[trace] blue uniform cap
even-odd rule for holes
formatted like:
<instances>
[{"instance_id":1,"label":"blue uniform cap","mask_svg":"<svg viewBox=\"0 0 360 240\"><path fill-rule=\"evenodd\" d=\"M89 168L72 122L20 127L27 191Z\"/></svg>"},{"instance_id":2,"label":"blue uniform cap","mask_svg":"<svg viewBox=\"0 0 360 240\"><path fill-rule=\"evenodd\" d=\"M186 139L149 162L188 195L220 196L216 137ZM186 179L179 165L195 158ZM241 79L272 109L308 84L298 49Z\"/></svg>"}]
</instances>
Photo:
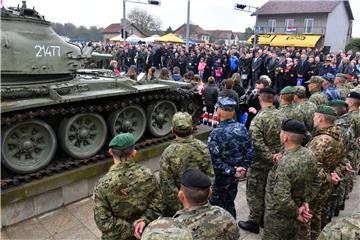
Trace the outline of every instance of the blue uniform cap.
<instances>
[{"instance_id":1,"label":"blue uniform cap","mask_svg":"<svg viewBox=\"0 0 360 240\"><path fill-rule=\"evenodd\" d=\"M235 111L235 109L237 104L235 100L231 98L227 97L222 98L220 97L217 102L216 105L216 107L218 107L225 111L230 111L228 112Z\"/></svg>"},{"instance_id":2,"label":"blue uniform cap","mask_svg":"<svg viewBox=\"0 0 360 240\"><path fill-rule=\"evenodd\" d=\"M334 75L330 73L325 73L327 74L322 75L322 78L328 81L333 84L335 79L335 76Z\"/></svg>"}]
</instances>

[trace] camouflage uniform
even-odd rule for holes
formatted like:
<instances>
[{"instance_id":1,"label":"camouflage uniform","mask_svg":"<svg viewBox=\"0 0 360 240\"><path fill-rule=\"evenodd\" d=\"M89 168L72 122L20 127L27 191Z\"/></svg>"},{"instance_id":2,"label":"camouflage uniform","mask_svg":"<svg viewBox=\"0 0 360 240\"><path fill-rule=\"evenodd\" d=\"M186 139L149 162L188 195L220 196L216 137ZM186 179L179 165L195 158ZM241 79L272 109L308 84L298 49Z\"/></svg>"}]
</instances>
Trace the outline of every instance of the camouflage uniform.
<instances>
[{"instance_id":1,"label":"camouflage uniform","mask_svg":"<svg viewBox=\"0 0 360 240\"><path fill-rule=\"evenodd\" d=\"M309 99L310 102L312 102L318 106L325 104L329 103L328 102L328 99L326 95L322 92L321 91L317 91L317 92L312 93Z\"/></svg>"},{"instance_id":2,"label":"camouflage uniform","mask_svg":"<svg viewBox=\"0 0 360 240\"><path fill-rule=\"evenodd\" d=\"M304 122L304 117L301 111L298 109L292 104L285 104L287 105L282 104L279 108L279 111L283 113L287 119L292 119L297 120L301 122Z\"/></svg>"},{"instance_id":3,"label":"camouflage uniform","mask_svg":"<svg viewBox=\"0 0 360 240\"><path fill-rule=\"evenodd\" d=\"M184 171L188 169L198 169L210 177L213 183L214 177L214 170L212 166L211 158L207 147L204 143L190 135L190 136L178 139L164 150L160 162L160 184L164 200L164 204L166 204L166 209L165 216L173 216L177 210L182 209L182 205L178 198L178 193L180 186L180 180Z\"/></svg>"},{"instance_id":4,"label":"camouflage uniform","mask_svg":"<svg viewBox=\"0 0 360 240\"><path fill-rule=\"evenodd\" d=\"M336 89L339 94L341 100L345 100L347 96L350 92L350 91L347 87L343 86L339 86L341 87L337 87Z\"/></svg>"},{"instance_id":5,"label":"camouflage uniform","mask_svg":"<svg viewBox=\"0 0 360 240\"><path fill-rule=\"evenodd\" d=\"M230 212L234 218L236 218L236 214L234 202L237 192L238 181L235 177L236 170L235 167L242 167L248 169L255 154L252 142L247 130L244 125L231 119L229 120L221 121L219 125L211 132L208 141L208 145L215 172L215 179L213 196L210 201L212 205L216 205L221 207Z\"/></svg>"},{"instance_id":6,"label":"camouflage uniform","mask_svg":"<svg viewBox=\"0 0 360 240\"><path fill-rule=\"evenodd\" d=\"M240 235L235 219L226 211L222 208L217 206L211 206L207 204L200 206L195 206L178 211L175 215L174 218L178 221L185 223L192 232L193 239L200 240L218 239L229 240L235 240L239 239Z\"/></svg>"},{"instance_id":7,"label":"camouflage uniform","mask_svg":"<svg viewBox=\"0 0 360 240\"><path fill-rule=\"evenodd\" d=\"M267 176L272 166L273 154L277 153L281 151L281 145L279 136L281 127L281 122L286 118L283 114L273 106L268 108L262 108L252 121L249 129L255 149L256 154L247 177L246 195L250 213L248 220L259 225L262 221L264 212L264 202L266 182Z\"/></svg>"},{"instance_id":8,"label":"camouflage uniform","mask_svg":"<svg viewBox=\"0 0 360 240\"><path fill-rule=\"evenodd\" d=\"M329 195L333 189L333 185L331 182L331 173L336 172L340 176L345 167L345 145L341 128L336 126L334 126L324 129L316 129L314 133L314 138L306 145L315 155L320 168L321 186L316 198L310 203L310 207L313 214L313 217L311 221L311 238L316 239L320 233L322 220L324 221L327 214L327 204L329 199Z\"/></svg>"},{"instance_id":9,"label":"camouflage uniform","mask_svg":"<svg viewBox=\"0 0 360 240\"><path fill-rule=\"evenodd\" d=\"M95 187L94 194L94 215L96 224L102 233L102 239L134 239L133 232L134 232L133 223L136 220L142 218L147 223L159 217L161 213L161 199L154 176L149 169L143 167L132 161L128 161L112 166L107 174L103 176Z\"/></svg>"},{"instance_id":10,"label":"camouflage uniform","mask_svg":"<svg viewBox=\"0 0 360 240\"><path fill-rule=\"evenodd\" d=\"M268 176L266 190L265 203L266 207L265 211L264 230L263 240L282 239L286 240L291 239L306 239L302 233L297 234L296 230L302 227L303 223L296 220L298 213L298 209L303 202L309 202L315 197L320 185L320 180L318 176L318 171L316 159L313 153L304 147L298 147L297 149L285 151L281 159L278 164L273 166Z\"/></svg>"},{"instance_id":11,"label":"camouflage uniform","mask_svg":"<svg viewBox=\"0 0 360 240\"><path fill-rule=\"evenodd\" d=\"M356 139L358 140L360 137L360 111L358 108L358 110L351 112L349 112L349 118L354 130L355 138ZM357 146L354 163L355 167L355 170L358 171L360 166L359 167L360 161L360 146Z\"/></svg>"},{"instance_id":12,"label":"camouflage uniform","mask_svg":"<svg viewBox=\"0 0 360 240\"><path fill-rule=\"evenodd\" d=\"M296 108L301 112L304 117L304 122L306 127L309 132L312 132L313 128L313 119L315 111L317 107L316 104L305 99L303 100L297 104Z\"/></svg>"},{"instance_id":13,"label":"camouflage uniform","mask_svg":"<svg viewBox=\"0 0 360 240\"><path fill-rule=\"evenodd\" d=\"M353 215L352 216L339 219L328 224L322 231L319 236L318 240L355 240L360 239L360 213L357 213Z\"/></svg>"},{"instance_id":14,"label":"camouflage uniform","mask_svg":"<svg viewBox=\"0 0 360 240\"><path fill-rule=\"evenodd\" d=\"M144 240L163 240L165 239L170 240L192 240L192 234L189 230L186 225L181 223L177 221L176 222L174 218L161 218L152 222L148 225L147 225L142 234L141 239Z\"/></svg>"}]
</instances>

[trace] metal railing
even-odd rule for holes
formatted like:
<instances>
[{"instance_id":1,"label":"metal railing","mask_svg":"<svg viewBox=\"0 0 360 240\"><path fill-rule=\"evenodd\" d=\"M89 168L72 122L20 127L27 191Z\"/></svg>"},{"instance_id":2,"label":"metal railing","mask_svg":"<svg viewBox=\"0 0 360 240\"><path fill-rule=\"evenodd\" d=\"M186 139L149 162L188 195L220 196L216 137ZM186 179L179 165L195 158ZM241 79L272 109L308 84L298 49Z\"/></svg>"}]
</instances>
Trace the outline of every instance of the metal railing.
<instances>
[{"instance_id":1,"label":"metal railing","mask_svg":"<svg viewBox=\"0 0 360 240\"><path fill-rule=\"evenodd\" d=\"M325 33L325 27L315 27L311 28L299 27L290 28L282 27L277 27L273 28L269 27L261 27L259 33L262 34L317 34L324 35Z\"/></svg>"}]
</instances>

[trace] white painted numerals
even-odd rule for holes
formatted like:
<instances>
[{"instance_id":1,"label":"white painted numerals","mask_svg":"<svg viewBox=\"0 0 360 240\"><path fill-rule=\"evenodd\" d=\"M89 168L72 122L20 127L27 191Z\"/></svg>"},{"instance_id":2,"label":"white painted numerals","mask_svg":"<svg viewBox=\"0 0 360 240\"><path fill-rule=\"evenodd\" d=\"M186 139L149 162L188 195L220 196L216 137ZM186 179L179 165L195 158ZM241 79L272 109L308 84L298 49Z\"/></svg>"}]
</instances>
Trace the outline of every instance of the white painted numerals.
<instances>
[{"instance_id":1,"label":"white painted numerals","mask_svg":"<svg viewBox=\"0 0 360 240\"><path fill-rule=\"evenodd\" d=\"M51 46L39 45L35 45L34 48L35 49L37 50L36 57L60 57L60 50L61 50L60 46Z\"/></svg>"}]
</instances>

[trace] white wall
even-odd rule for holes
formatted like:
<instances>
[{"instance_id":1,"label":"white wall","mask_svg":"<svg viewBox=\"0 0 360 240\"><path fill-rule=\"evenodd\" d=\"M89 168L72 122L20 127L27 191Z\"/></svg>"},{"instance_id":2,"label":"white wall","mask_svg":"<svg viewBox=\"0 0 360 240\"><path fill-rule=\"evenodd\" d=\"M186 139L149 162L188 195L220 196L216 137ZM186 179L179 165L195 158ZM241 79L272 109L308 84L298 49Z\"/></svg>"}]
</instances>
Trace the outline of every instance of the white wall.
<instances>
[{"instance_id":1,"label":"white wall","mask_svg":"<svg viewBox=\"0 0 360 240\"><path fill-rule=\"evenodd\" d=\"M337 51L341 49L344 49L346 44L347 38L347 34L349 26L349 19L343 2L341 1L335 8L332 12L328 14L328 18L325 36L324 43L325 46L331 46L331 51Z\"/></svg>"}]
</instances>

